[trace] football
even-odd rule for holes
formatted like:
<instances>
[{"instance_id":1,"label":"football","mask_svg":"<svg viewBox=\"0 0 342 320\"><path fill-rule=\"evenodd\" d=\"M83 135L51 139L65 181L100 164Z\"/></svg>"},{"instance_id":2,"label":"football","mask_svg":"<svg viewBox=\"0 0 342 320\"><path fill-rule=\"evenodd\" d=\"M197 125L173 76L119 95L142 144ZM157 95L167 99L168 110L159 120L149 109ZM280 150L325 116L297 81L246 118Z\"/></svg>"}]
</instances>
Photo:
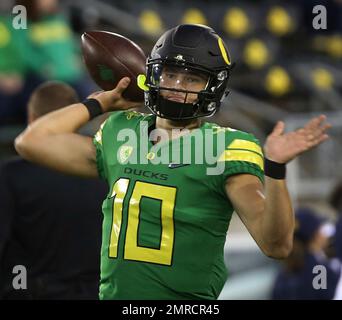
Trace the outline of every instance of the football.
<instances>
[{"instance_id":1,"label":"football","mask_svg":"<svg viewBox=\"0 0 342 320\"><path fill-rule=\"evenodd\" d=\"M123 92L123 97L128 100L141 103L144 99L144 93L137 85L137 76L140 74L145 74L145 70L146 56L142 49L135 43L129 39L121 35L115 33L104 31L89 31L83 33L81 37L81 44L84 62L91 77L98 86L104 90L112 90L122 78L126 76L130 77L131 82L127 89Z\"/></svg>"}]
</instances>

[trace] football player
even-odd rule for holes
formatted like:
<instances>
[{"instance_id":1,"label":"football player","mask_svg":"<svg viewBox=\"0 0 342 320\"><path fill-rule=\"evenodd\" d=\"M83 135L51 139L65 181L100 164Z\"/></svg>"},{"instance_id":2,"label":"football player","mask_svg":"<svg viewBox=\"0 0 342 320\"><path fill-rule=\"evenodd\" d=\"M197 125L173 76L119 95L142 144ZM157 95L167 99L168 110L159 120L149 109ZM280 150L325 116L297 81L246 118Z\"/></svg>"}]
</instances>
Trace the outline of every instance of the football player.
<instances>
[{"instance_id":1,"label":"football player","mask_svg":"<svg viewBox=\"0 0 342 320\"><path fill-rule=\"evenodd\" d=\"M153 114L144 114L124 111L137 105L123 99L122 94L129 84L129 78L123 78L114 90L100 93L81 103L75 104L41 118L16 139L16 149L25 158L65 173L105 179L111 189L103 203L103 226L100 299L217 299L228 275L223 259L226 235L233 211L236 211L261 250L269 257L284 258L291 252L294 224L293 211L285 180L285 167L288 162L303 152L316 146L328 138L326 131L330 126L323 115L313 119L297 131L284 133L284 123L279 121L267 139L264 148L265 158L257 140L250 134L201 121L201 118L212 115L219 109L221 101L227 94L227 86L232 64L226 45L213 29L198 25L180 25L167 31L156 43L147 60L147 73L138 78L139 85L145 92L145 104ZM110 117L104 122L93 140L76 133L79 128L92 118L104 112L112 112ZM205 157L207 141L212 141L217 164L224 164L223 170L217 174L208 174L208 168L213 165L205 161L199 164L198 158ZM123 143L119 137L127 129L136 134L138 145ZM191 154L188 162L173 161L176 152L181 154L189 149ZM170 157L170 163L154 161L165 147ZM130 161L137 153L141 154L136 161ZM148 137L148 132L154 133L155 140ZM223 150L218 142L224 140Z\"/></svg>"}]
</instances>

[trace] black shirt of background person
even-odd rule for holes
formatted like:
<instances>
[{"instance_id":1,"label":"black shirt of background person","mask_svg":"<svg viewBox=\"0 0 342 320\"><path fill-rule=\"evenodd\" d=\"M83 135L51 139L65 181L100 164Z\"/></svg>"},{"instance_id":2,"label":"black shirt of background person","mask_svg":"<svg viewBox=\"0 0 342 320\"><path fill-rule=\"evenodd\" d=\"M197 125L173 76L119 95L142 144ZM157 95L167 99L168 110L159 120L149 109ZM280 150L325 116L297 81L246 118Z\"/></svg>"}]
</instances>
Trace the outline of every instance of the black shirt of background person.
<instances>
[{"instance_id":1,"label":"black shirt of background person","mask_svg":"<svg viewBox=\"0 0 342 320\"><path fill-rule=\"evenodd\" d=\"M101 210L101 204L106 195L107 187L103 181L96 179L86 179L64 175L28 162L20 158L16 158L4 163L0 168L0 296L4 299L98 299L100 260L101 232L102 215ZM28 278L27 283L27 290L13 290L12 285L12 279L17 275L12 272L14 265L24 265L27 269Z\"/></svg>"}]
</instances>

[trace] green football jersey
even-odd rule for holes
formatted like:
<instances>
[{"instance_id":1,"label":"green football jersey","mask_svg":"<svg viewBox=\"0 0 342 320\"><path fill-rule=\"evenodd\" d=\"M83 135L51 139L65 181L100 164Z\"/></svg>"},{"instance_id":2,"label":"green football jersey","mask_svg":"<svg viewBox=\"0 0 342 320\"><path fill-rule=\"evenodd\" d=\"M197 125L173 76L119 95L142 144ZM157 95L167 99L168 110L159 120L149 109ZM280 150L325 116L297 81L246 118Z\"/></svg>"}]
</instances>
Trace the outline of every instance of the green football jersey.
<instances>
[{"instance_id":1,"label":"green football jersey","mask_svg":"<svg viewBox=\"0 0 342 320\"><path fill-rule=\"evenodd\" d=\"M247 173L259 177L263 182L263 155L258 142L252 135L228 128L223 128L211 123L203 123L200 127L178 138L154 144L148 139L148 128L154 125L156 117L135 112L114 112L102 125L94 139L97 152L97 164L99 175L108 182L110 189L102 207L104 216L101 257L100 299L217 299L227 278L227 271L224 261L224 247L226 235L233 211L232 205L225 192L225 181L229 176L241 173Z\"/></svg>"}]
</instances>

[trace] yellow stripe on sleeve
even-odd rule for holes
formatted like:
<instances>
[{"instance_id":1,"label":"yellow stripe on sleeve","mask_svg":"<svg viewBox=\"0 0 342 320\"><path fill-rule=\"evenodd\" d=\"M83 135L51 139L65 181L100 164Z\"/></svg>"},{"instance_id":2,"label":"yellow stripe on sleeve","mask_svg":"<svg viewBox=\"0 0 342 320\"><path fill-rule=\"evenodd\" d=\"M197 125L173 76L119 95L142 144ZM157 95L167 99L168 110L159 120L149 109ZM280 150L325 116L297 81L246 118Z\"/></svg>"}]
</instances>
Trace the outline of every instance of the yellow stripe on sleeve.
<instances>
[{"instance_id":1,"label":"yellow stripe on sleeve","mask_svg":"<svg viewBox=\"0 0 342 320\"><path fill-rule=\"evenodd\" d=\"M253 163L257 165L258 165L261 170L264 170L264 163L263 158L261 155L257 154L254 152L246 150L225 150L221 155L218 160L219 162L222 161L243 161Z\"/></svg>"},{"instance_id":2,"label":"yellow stripe on sleeve","mask_svg":"<svg viewBox=\"0 0 342 320\"><path fill-rule=\"evenodd\" d=\"M258 153L262 158L263 154L261 147L258 144L254 142L241 139L236 139L229 145L228 145L227 149L243 149L248 151L252 151Z\"/></svg>"}]
</instances>

